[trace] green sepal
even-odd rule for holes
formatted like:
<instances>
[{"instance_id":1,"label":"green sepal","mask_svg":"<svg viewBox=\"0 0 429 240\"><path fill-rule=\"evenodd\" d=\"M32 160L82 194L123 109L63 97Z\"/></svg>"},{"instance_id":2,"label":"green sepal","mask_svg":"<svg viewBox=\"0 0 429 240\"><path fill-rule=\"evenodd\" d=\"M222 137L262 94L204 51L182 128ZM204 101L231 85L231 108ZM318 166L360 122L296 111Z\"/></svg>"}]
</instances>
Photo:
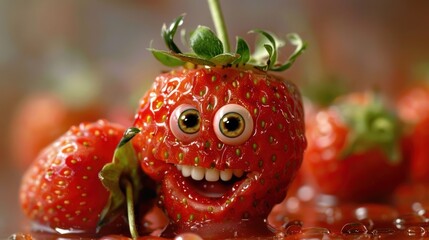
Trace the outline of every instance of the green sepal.
<instances>
[{"instance_id":1,"label":"green sepal","mask_svg":"<svg viewBox=\"0 0 429 240\"><path fill-rule=\"evenodd\" d=\"M141 131L138 129L133 127L126 130L121 140L115 150L112 162L105 165L99 173L99 178L103 185L110 193L108 201L101 213L99 218L97 230L114 220L119 215L123 213L126 209L127 200L123 190L122 182L124 178L131 183L134 195L131 202L135 202L137 200L138 194L142 188L140 170L138 158L133 146L130 140Z\"/></svg>"},{"instance_id":2,"label":"green sepal","mask_svg":"<svg viewBox=\"0 0 429 240\"><path fill-rule=\"evenodd\" d=\"M265 48L267 52L269 57L268 58L266 65L264 68L265 71L269 70L272 66L273 62L274 59L272 58L275 52L276 52L273 47L272 45L266 44L265 43L264 48Z\"/></svg>"},{"instance_id":3,"label":"green sepal","mask_svg":"<svg viewBox=\"0 0 429 240\"><path fill-rule=\"evenodd\" d=\"M156 59L166 66L171 67L175 67L182 66L186 63L185 62L176 57L172 56L171 52L161 51L163 50L157 50L152 48L148 48L148 49L153 55Z\"/></svg>"},{"instance_id":4,"label":"green sepal","mask_svg":"<svg viewBox=\"0 0 429 240\"><path fill-rule=\"evenodd\" d=\"M307 47L307 44L304 42L302 40L299 36L299 35L292 33L294 34L288 34L288 38L290 43L294 46L295 46L295 50L290 56L286 62L281 65L270 68L270 70L275 71L283 71L289 69L296 60L303 52Z\"/></svg>"},{"instance_id":5,"label":"green sepal","mask_svg":"<svg viewBox=\"0 0 429 240\"><path fill-rule=\"evenodd\" d=\"M369 103L364 105L347 103L339 105L338 108L343 118L351 130L350 131L345 148L341 154L343 159L352 154L357 154L372 149L381 149L388 159L390 164L396 164L401 161L400 146L400 141L402 125L397 115L386 106L379 95L371 92L369 97L371 99Z\"/></svg>"},{"instance_id":6,"label":"green sepal","mask_svg":"<svg viewBox=\"0 0 429 240\"><path fill-rule=\"evenodd\" d=\"M307 45L301 40L297 34L288 34L289 42L297 48L284 63L278 63L278 49L286 43L274 35L265 31L257 29L250 32L258 33L260 37L257 40L255 51L251 53L248 45L242 38L237 37L236 53L224 52L224 47L222 42L211 29L205 26L200 26L190 34L188 39L184 30L181 31L183 44L190 46L191 52L187 53L183 53L174 42L174 37L178 29L178 27L182 25L184 16L177 17L168 27L164 24L162 31L162 35L169 51L158 50L149 48L155 58L165 65L171 67L184 66L186 62L195 65L229 67L227 66L241 67L245 69L257 69L263 71L282 71L290 68L300 54L305 50Z\"/></svg>"},{"instance_id":7,"label":"green sepal","mask_svg":"<svg viewBox=\"0 0 429 240\"><path fill-rule=\"evenodd\" d=\"M223 45L220 39L216 35L215 33L205 26L198 26L196 30L191 33L190 38L190 45L195 54L200 57L204 59L208 60L214 57L223 53Z\"/></svg>"},{"instance_id":8,"label":"green sepal","mask_svg":"<svg viewBox=\"0 0 429 240\"><path fill-rule=\"evenodd\" d=\"M216 55L216 56L210 59L210 62L214 63L216 65L222 65L231 64L236 61L236 60L240 58L240 55L227 53L223 53L223 54Z\"/></svg>"},{"instance_id":9,"label":"green sepal","mask_svg":"<svg viewBox=\"0 0 429 240\"><path fill-rule=\"evenodd\" d=\"M203 59L193 54L179 54L169 53L173 56L185 62L188 62L197 65L213 66L217 65L209 60Z\"/></svg>"},{"instance_id":10,"label":"green sepal","mask_svg":"<svg viewBox=\"0 0 429 240\"><path fill-rule=\"evenodd\" d=\"M266 51L268 54L268 58L266 62L266 65L262 67L265 71L271 69L273 65L277 62L277 46L276 41L272 34L269 33L265 31L259 29L255 29L255 30L250 31L250 33L258 33L262 36L266 38L267 41L258 41L259 45L260 46L257 45L256 49L257 49L261 48L260 44L262 44L262 46Z\"/></svg>"},{"instance_id":11,"label":"green sepal","mask_svg":"<svg viewBox=\"0 0 429 240\"><path fill-rule=\"evenodd\" d=\"M162 36L166 45L167 45L168 49L175 53L182 53L174 42L174 37L176 33L178 27L182 25L183 23L184 15L182 15L177 18L170 24L168 28L167 27L165 24L163 25L161 33Z\"/></svg>"},{"instance_id":12,"label":"green sepal","mask_svg":"<svg viewBox=\"0 0 429 240\"><path fill-rule=\"evenodd\" d=\"M245 40L244 41L241 37L237 37L237 43L236 50L236 54L240 56L240 57L233 62L234 64L239 63L243 63L243 64L247 63L250 59L251 54L250 53L250 49L248 45Z\"/></svg>"}]
</instances>

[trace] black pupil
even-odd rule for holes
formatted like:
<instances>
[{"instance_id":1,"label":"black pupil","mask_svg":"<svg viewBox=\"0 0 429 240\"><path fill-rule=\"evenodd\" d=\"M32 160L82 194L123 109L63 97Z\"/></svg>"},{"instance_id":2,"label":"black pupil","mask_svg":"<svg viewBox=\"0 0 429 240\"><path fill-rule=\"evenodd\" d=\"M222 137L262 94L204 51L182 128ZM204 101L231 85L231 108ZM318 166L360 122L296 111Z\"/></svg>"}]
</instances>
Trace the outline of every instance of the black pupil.
<instances>
[{"instance_id":1,"label":"black pupil","mask_svg":"<svg viewBox=\"0 0 429 240\"><path fill-rule=\"evenodd\" d=\"M227 131L231 132L237 130L239 128L240 120L238 118L234 117L226 117L223 122L224 127Z\"/></svg>"},{"instance_id":2,"label":"black pupil","mask_svg":"<svg viewBox=\"0 0 429 240\"><path fill-rule=\"evenodd\" d=\"M182 118L182 120L184 125L188 128L192 128L198 125L199 118L197 114L189 113Z\"/></svg>"}]
</instances>

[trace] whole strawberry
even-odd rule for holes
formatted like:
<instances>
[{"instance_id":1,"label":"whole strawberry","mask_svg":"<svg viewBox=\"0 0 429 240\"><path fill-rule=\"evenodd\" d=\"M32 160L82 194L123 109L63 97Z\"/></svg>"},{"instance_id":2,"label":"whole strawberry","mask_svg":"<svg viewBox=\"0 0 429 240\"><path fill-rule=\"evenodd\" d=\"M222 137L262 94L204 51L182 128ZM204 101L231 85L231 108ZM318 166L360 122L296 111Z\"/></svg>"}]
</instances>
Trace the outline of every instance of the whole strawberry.
<instances>
[{"instance_id":1,"label":"whole strawberry","mask_svg":"<svg viewBox=\"0 0 429 240\"><path fill-rule=\"evenodd\" d=\"M31 219L40 230L48 230L61 233L83 233L94 234L102 224L114 223L109 230L120 229L128 223L120 216L125 216L120 207L125 197L111 189L119 189L119 175L127 176L131 179L136 177L132 170L125 171L123 165L119 166L115 150L123 152L118 146L122 138L125 128L119 125L108 122L103 119L93 123L83 123L77 126L72 126L69 131L43 150L27 171L23 177L20 192L20 202L25 214ZM110 215L110 210L114 211ZM117 179L115 184L115 175Z\"/></svg>"},{"instance_id":2,"label":"whole strawberry","mask_svg":"<svg viewBox=\"0 0 429 240\"><path fill-rule=\"evenodd\" d=\"M321 193L335 196L341 201L358 201L379 200L385 198L405 179L407 163L401 151L401 124L394 112L389 109L382 101L381 96L372 92L358 92L341 97L329 107L323 108L307 116L306 123L306 131L308 143L308 148L304 155L303 172L314 184Z\"/></svg>"},{"instance_id":3,"label":"whole strawberry","mask_svg":"<svg viewBox=\"0 0 429 240\"><path fill-rule=\"evenodd\" d=\"M266 39L266 48L270 49L266 65L256 66L248 64L249 58L249 50L246 43L239 39L236 54L223 53L222 44L208 28L200 27L194 32L190 39L195 55L181 53L171 40L182 18L178 18L168 29L164 27L164 37L172 52L152 50L155 56L166 64L186 62L187 67L177 69L157 77L153 86L141 99L135 122L135 126L141 130L141 165L146 174L160 182L159 202L170 217L170 227L163 233L167 236L189 231L198 232L204 237L215 237L219 238L254 234L258 236L257 229L265 229L261 234L268 234L263 222L275 204L283 200L297 170L300 166L306 145L303 110L300 94L295 85L267 73L267 70L282 70L288 68L304 47L300 41L297 53L284 65L276 65L276 42L272 36L265 32L259 31ZM299 41L295 34L293 39ZM257 225L249 224L257 221Z\"/></svg>"},{"instance_id":4,"label":"whole strawberry","mask_svg":"<svg viewBox=\"0 0 429 240\"><path fill-rule=\"evenodd\" d=\"M399 117L405 122L406 126L404 148L408 157L410 158L410 176L413 181L423 183L429 183L429 153L427 150L427 141L429 134L429 85L423 81L422 81L405 89L397 99L397 106Z\"/></svg>"}]
</instances>

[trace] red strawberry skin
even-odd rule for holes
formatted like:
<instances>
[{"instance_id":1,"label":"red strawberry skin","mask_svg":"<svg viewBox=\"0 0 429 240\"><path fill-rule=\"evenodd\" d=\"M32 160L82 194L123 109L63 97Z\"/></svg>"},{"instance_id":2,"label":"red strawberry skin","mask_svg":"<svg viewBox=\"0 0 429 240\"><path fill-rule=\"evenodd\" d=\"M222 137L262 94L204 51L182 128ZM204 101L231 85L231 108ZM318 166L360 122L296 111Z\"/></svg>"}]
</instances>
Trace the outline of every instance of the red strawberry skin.
<instances>
[{"instance_id":1,"label":"red strawberry skin","mask_svg":"<svg viewBox=\"0 0 429 240\"><path fill-rule=\"evenodd\" d=\"M397 107L399 115L403 121L407 124L405 135L406 140L405 140L403 145L406 155L409 159L410 163L410 177L413 181L423 183L429 183L429 152L427 151L429 132L429 86L422 83L416 85L408 88L397 98Z\"/></svg>"},{"instance_id":2,"label":"red strawberry skin","mask_svg":"<svg viewBox=\"0 0 429 240\"><path fill-rule=\"evenodd\" d=\"M168 214L172 224L176 224L179 232L188 230L191 225L207 222L237 221L254 218L266 218L273 205L284 199L289 185L301 163L306 144L302 103L298 90L292 83L280 80L268 74L233 68L200 68L188 70L177 70L158 76L152 88L142 97L134 125L141 129L141 140L142 168L147 174L161 183L159 200ZM238 141L233 142L215 131L221 124L218 120L220 109L226 106L234 108L239 105L249 113L249 118L245 122L245 127L250 127L250 134L245 138L237 137ZM182 166L200 167L204 169L213 169L218 171L235 170L244 171L244 176L235 181L227 181L223 183L216 181L197 181L183 175L177 168L178 163ZM199 117L197 131L186 138L175 132L174 114L183 104L194 109ZM222 188L220 196L212 197L202 193L218 187ZM204 191L195 186L206 183Z\"/></svg>"},{"instance_id":3,"label":"red strawberry skin","mask_svg":"<svg viewBox=\"0 0 429 240\"><path fill-rule=\"evenodd\" d=\"M400 117L407 125L405 134L406 140L404 146L404 150L409 158L410 164L410 177L414 182L423 183L429 183L429 153L427 150L427 143L429 139L429 87L423 80L407 88L401 93L397 99L396 105Z\"/></svg>"},{"instance_id":4,"label":"red strawberry skin","mask_svg":"<svg viewBox=\"0 0 429 240\"><path fill-rule=\"evenodd\" d=\"M415 124L421 121L425 118L429 118L429 87L424 84L421 84L408 88L403 92L402 92L398 98L397 105L398 113L400 118L405 122L409 124Z\"/></svg>"},{"instance_id":5,"label":"red strawberry skin","mask_svg":"<svg viewBox=\"0 0 429 240\"><path fill-rule=\"evenodd\" d=\"M92 123L82 123L77 126L73 126L63 135L43 150L24 175L20 191L20 202L25 214L37 224L56 230L60 229L88 233L95 233L99 215L108 200L109 192L102 184L97 175L105 164L111 162L116 147L120 140L125 129L121 126L102 120Z\"/></svg>"},{"instance_id":6,"label":"red strawberry skin","mask_svg":"<svg viewBox=\"0 0 429 240\"><path fill-rule=\"evenodd\" d=\"M428 149L429 129L429 118L424 118L416 124L412 133L410 137L411 141L410 151L411 157L410 161L411 163L410 170L410 174L413 181L423 183L429 183L429 161L428 163L429 157Z\"/></svg>"},{"instance_id":7,"label":"red strawberry skin","mask_svg":"<svg viewBox=\"0 0 429 240\"><path fill-rule=\"evenodd\" d=\"M367 94L359 92L344 96L329 107L317 110L306 116L306 132L308 143L308 147L304 155L304 161L302 171L305 176L317 189L320 193L334 196L341 201L358 201L379 200L389 196L396 187L405 180L407 172L407 162L402 156L394 163L382 149L380 145L376 145L357 151L345 154L345 150L350 142L355 130L346 122L343 111L339 106L342 104L348 104L352 103L364 106L371 104L371 100ZM400 148L400 138L397 146Z\"/></svg>"}]
</instances>

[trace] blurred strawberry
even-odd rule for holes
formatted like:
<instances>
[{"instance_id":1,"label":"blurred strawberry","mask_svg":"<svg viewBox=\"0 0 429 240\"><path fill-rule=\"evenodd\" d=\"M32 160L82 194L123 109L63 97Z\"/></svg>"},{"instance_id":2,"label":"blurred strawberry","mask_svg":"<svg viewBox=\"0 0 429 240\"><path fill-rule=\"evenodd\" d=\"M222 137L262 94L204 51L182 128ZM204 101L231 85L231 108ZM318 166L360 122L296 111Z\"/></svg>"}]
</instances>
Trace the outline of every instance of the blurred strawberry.
<instances>
[{"instance_id":1,"label":"blurred strawberry","mask_svg":"<svg viewBox=\"0 0 429 240\"><path fill-rule=\"evenodd\" d=\"M26 168L42 149L68 130L70 126L86 121L95 121L103 116L102 108L96 104L91 104L73 107L57 95L49 92L42 92L27 96L17 107L14 112L10 123L10 142L11 153L14 163L21 168Z\"/></svg>"},{"instance_id":2,"label":"blurred strawberry","mask_svg":"<svg viewBox=\"0 0 429 240\"><path fill-rule=\"evenodd\" d=\"M429 85L422 83L420 83L408 88L401 93L398 99L397 103L398 115L405 123L413 125L418 123L425 118L429 117Z\"/></svg>"},{"instance_id":3,"label":"blurred strawberry","mask_svg":"<svg viewBox=\"0 0 429 240\"><path fill-rule=\"evenodd\" d=\"M401 126L396 116L382 102L379 95L371 93L356 93L342 97L329 107L321 109L315 114L307 116L306 133L308 141L308 147L304 157L303 170L314 183L322 193L336 196L339 200L350 201L356 201L377 200L387 196L404 180L406 173L406 162L403 158L400 146L401 136Z\"/></svg>"},{"instance_id":4,"label":"blurred strawberry","mask_svg":"<svg viewBox=\"0 0 429 240\"><path fill-rule=\"evenodd\" d=\"M12 157L17 166L22 167L26 167L36 157L38 152L44 147L49 144L63 133L68 130L70 126L83 122L90 122L106 117L103 110L104 104L102 92L103 88L100 73L93 64L88 56L67 45L60 45L47 53L46 58L42 59L39 79L35 79L37 85L31 86L30 94L26 95L17 106L11 117L10 128ZM39 86L44 90L36 90Z\"/></svg>"},{"instance_id":5,"label":"blurred strawberry","mask_svg":"<svg viewBox=\"0 0 429 240\"><path fill-rule=\"evenodd\" d=\"M397 107L399 116L406 124L406 129L405 136L407 140L404 145L404 150L410 159L410 177L415 181L429 183L429 153L427 150L427 142L429 138L429 85L421 82L411 87L410 87L403 91L397 101Z\"/></svg>"}]
</instances>

